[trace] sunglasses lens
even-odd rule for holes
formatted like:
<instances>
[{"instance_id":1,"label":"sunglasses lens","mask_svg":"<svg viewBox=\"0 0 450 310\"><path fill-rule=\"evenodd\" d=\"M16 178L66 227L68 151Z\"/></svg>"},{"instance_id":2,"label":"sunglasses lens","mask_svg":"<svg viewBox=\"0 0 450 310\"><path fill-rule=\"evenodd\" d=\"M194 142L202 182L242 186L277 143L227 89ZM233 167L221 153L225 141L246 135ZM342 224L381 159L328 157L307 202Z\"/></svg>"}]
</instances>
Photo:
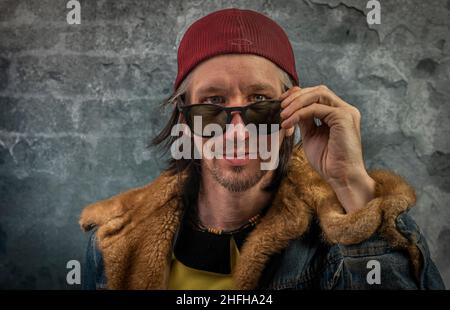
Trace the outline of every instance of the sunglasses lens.
<instances>
[{"instance_id":1,"label":"sunglasses lens","mask_svg":"<svg viewBox=\"0 0 450 310\"><path fill-rule=\"evenodd\" d=\"M228 118L227 113L222 106L210 104L199 104L189 106L187 122L192 132L196 135L204 137L210 137L214 135L207 136L204 131L205 127L211 124L215 124L220 126L222 130L225 130ZM272 130L272 125L278 125L280 124L281 119L280 115L281 105L281 101L261 101L250 105L249 105L245 111L245 115L244 119L246 124L256 124L257 129L261 129L260 125L265 125L266 130L263 130L262 134L266 133L269 134L278 130L280 126L276 126L276 130ZM199 125L195 123L199 121Z\"/></svg>"},{"instance_id":2,"label":"sunglasses lens","mask_svg":"<svg viewBox=\"0 0 450 310\"><path fill-rule=\"evenodd\" d=\"M189 125L196 135L205 136L203 131L206 126L210 124L216 124L224 128L226 124L227 120L227 113L223 110L221 106L217 106L210 104L212 105L195 105L191 106L189 117ZM197 125L194 123L201 119L201 127L198 123Z\"/></svg>"},{"instance_id":3,"label":"sunglasses lens","mask_svg":"<svg viewBox=\"0 0 450 310\"><path fill-rule=\"evenodd\" d=\"M258 128L258 125L266 125L268 135L272 132L271 124L280 124L281 119L280 114L281 106L281 102L275 101L262 101L251 105L248 109L246 113L246 117L247 123L254 123Z\"/></svg>"}]
</instances>

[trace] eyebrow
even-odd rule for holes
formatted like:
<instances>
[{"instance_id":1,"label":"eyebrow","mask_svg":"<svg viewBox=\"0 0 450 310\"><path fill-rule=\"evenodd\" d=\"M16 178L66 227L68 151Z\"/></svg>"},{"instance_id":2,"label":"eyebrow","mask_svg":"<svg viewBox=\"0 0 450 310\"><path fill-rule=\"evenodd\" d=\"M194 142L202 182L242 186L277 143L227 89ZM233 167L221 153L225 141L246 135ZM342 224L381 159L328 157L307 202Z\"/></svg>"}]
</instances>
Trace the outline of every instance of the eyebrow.
<instances>
[{"instance_id":1,"label":"eyebrow","mask_svg":"<svg viewBox=\"0 0 450 310\"><path fill-rule=\"evenodd\" d=\"M226 89L221 87L213 86L205 86L207 87L202 87L197 90L197 92L196 92L198 96L203 96L207 94L218 93L225 93L226 91Z\"/></svg>"},{"instance_id":2,"label":"eyebrow","mask_svg":"<svg viewBox=\"0 0 450 310\"><path fill-rule=\"evenodd\" d=\"M245 91L249 92L266 91L272 93L273 95L277 94L275 89L271 84L263 83L255 83L257 84L252 84L244 88ZM205 96L206 94L219 93L224 93L227 91L226 88L211 85L209 86L202 87L197 90L197 95L200 96Z\"/></svg>"},{"instance_id":3,"label":"eyebrow","mask_svg":"<svg viewBox=\"0 0 450 310\"><path fill-rule=\"evenodd\" d=\"M264 83L258 83L250 85L249 86L245 88L245 90L254 92L257 91L267 91L271 93L275 94L276 92L275 88L270 84Z\"/></svg>"}]
</instances>

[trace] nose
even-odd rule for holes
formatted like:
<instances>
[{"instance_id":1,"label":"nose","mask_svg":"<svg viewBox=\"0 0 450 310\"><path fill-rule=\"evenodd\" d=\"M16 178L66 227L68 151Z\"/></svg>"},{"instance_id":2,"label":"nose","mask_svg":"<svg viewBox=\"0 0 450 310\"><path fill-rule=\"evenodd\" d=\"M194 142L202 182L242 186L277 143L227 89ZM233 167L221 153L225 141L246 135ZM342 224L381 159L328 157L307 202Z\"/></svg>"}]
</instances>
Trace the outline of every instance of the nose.
<instances>
[{"instance_id":1,"label":"nose","mask_svg":"<svg viewBox=\"0 0 450 310\"><path fill-rule=\"evenodd\" d=\"M227 130L226 131L225 136L226 140L232 140L237 139L238 141L240 140L244 140L248 139L249 134L247 129L245 128L245 124L243 120L240 112L234 111L232 112L231 113L232 117L230 123L231 127Z\"/></svg>"}]
</instances>

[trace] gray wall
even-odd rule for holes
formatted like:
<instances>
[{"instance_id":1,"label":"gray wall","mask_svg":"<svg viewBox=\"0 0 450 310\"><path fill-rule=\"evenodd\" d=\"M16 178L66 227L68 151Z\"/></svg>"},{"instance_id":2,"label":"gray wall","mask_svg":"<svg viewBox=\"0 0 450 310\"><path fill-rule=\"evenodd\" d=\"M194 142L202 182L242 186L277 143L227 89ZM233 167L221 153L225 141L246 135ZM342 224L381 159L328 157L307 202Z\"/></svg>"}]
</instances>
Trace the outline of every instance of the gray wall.
<instances>
[{"instance_id":1,"label":"gray wall","mask_svg":"<svg viewBox=\"0 0 450 310\"><path fill-rule=\"evenodd\" d=\"M78 216L84 205L151 181L161 171L164 162L146 144L167 119L168 112L159 110L158 103L170 93L176 73L176 49L183 32L189 24L209 12L230 6L255 9L272 17L286 29L295 50L299 75L303 86L326 84L338 94L361 110L365 158L368 168L388 168L404 176L417 190L418 202L412 213L427 237L433 257L450 287L450 160L449 80L450 70L450 1L382 0L382 24L370 28L366 22L366 1L325 1L321 0L273 1L82 1L82 25L67 25L65 1L32 1L0 0L0 288L72 288L65 283L66 261L73 259L82 260L86 239L77 226Z\"/></svg>"}]
</instances>

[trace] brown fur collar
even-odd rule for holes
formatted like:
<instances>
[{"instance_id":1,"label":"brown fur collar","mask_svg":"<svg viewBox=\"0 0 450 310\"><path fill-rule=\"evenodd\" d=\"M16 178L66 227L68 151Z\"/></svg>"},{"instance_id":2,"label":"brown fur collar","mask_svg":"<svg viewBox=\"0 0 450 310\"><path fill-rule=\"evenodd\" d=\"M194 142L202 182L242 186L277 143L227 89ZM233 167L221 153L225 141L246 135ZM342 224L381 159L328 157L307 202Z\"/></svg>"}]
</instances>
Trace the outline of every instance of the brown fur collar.
<instances>
[{"instance_id":1,"label":"brown fur collar","mask_svg":"<svg viewBox=\"0 0 450 310\"><path fill-rule=\"evenodd\" d=\"M270 209L248 238L242 249L233 275L237 289L251 289L256 287L266 264L271 256L287 247L290 240L300 237L307 231L314 215L318 217L325 241L331 243L356 244L368 238L377 231L381 232L393 246L408 250L417 272L420 262L420 255L416 247L411 245L408 240L397 231L395 221L397 215L411 207L416 201L414 190L399 176L387 171L370 171L370 175L376 182L376 198L369 202L366 207L357 212L346 215L336 196L331 188L308 163L302 148L298 148L292 156L288 174L281 184ZM106 200L95 203L85 208L81 215L80 224L85 231L97 226L97 242L103 256L109 289L167 289L172 253L172 244L181 216L181 209L179 201L179 186L182 176L171 176L164 173L151 183L143 187L128 191Z\"/></svg>"}]
</instances>

